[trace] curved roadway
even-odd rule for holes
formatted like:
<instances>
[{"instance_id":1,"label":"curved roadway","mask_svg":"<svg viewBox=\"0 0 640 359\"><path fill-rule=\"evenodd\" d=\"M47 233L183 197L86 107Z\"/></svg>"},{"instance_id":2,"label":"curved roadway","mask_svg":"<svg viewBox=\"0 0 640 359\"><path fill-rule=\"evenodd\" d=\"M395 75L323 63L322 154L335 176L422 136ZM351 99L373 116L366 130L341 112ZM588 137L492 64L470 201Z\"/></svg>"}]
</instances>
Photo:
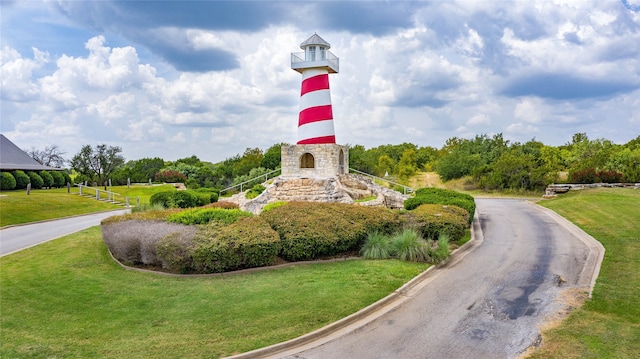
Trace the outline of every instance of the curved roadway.
<instances>
[{"instance_id":1,"label":"curved roadway","mask_svg":"<svg viewBox=\"0 0 640 359\"><path fill-rule=\"evenodd\" d=\"M566 310L560 299L562 291L569 288L580 288L588 292L593 275L597 276L599 261L593 258L602 258L603 252L588 241L582 240L568 222L540 207L523 200L513 199L476 199L477 209L484 238L476 239L472 250L464 253L464 260L455 259L443 268L431 271L429 276L408 294L409 298L385 313L339 335L320 338L314 342L275 354L270 358L515 358L539 340L539 327L550 316ZM261 357L258 349L256 357Z\"/></svg>"},{"instance_id":2,"label":"curved roadway","mask_svg":"<svg viewBox=\"0 0 640 359\"><path fill-rule=\"evenodd\" d=\"M97 225L105 218L130 212L129 208L77 216L65 218L13 226L6 228L0 229L0 256L4 256L36 245L51 240Z\"/></svg>"}]
</instances>

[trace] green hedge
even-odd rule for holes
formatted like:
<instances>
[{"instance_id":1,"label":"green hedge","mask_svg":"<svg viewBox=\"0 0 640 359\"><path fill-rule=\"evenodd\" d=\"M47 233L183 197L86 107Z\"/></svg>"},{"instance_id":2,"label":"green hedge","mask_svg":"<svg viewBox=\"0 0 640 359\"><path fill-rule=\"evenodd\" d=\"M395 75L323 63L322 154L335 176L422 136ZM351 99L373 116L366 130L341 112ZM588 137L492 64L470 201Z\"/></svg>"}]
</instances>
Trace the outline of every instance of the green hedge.
<instances>
[{"instance_id":1,"label":"green hedge","mask_svg":"<svg viewBox=\"0 0 640 359\"><path fill-rule=\"evenodd\" d=\"M474 198L470 195L450 190L435 188L421 188L415 191L415 196L406 200L404 204L406 210L412 210L423 204L437 204L457 206L466 210L469 214L468 224L472 222L475 212L476 205Z\"/></svg>"},{"instance_id":2,"label":"green hedge","mask_svg":"<svg viewBox=\"0 0 640 359\"><path fill-rule=\"evenodd\" d=\"M59 171L51 171L50 174L52 176L53 180L53 187L60 188L64 187L66 184L65 178L61 172Z\"/></svg>"},{"instance_id":3,"label":"green hedge","mask_svg":"<svg viewBox=\"0 0 640 359\"><path fill-rule=\"evenodd\" d=\"M52 176L48 171L43 170L39 172L39 174L43 181L43 187L48 188L54 187L53 186L54 184L54 180Z\"/></svg>"},{"instance_id":4,"label":"green hedge","mask_svg":"<svg viewBox=\"0 0 640 359\"><path fill-rule=\"evenodd\" d=\"M329 256L353 250L357 250L366 237L367 231L376 229L386 232L397 229L400 224L398 216L392 211L386 208L358 206L350 204L328 203L291 202L269 210L261 215L279 235L282 242L282 251L281 255L284 259L292 261L309 260L325 256Z\"/></svg>"},{"instance_id":5,"label":"green hedge","mask_svg":"<svg viewBox=\"0 0 640 359\"><path fill-rule=\"evenodd\" d=\"M415 224L415 228L419 229L423 237L429 239L436 240L442 235L447 235L451 241L456 241L461 239L465 234L468 227L468 214L465 210L458 207L434 204L424 204L407 213L406 216L412 217Z\"/></svg>"},{"instance_id":6,"label":"green hedge","mask_svg":"<svg viewBox=\"0 0 640 359\"><path fill-rule=\"evenodd\" d=\"M16 188L16 180L13 175L9 172L0 172L0 190L12 190Z\"/></svg>"},{"instance_id":7,"label":"green hedge","mask_svg":"<svg viewBox=\"0 0 640 359\"><path fill-rule=\"evenodd\" d=\"M43 186L44 182L41 176L36 173L37 172L30 171L26 174L29 176L32 189L41 189Z\"/></svg>"},{"instance_id":8,"label":"green hedge","mask_svg":"<svg viewBox=\"0 0 640 359\"><path fill-rule=\"evenodd\" d=\"M16 189L26 189L28 184L30 183L30 179L28 175L24 172L20 170L15 170L14 172L13 170L13 175L16 181Z\"/></svg>"},{"instance_id":9,"label":"green hedge","mask_svg":"<svg viewBox=\"0 0 640 359\"><path fill-rule=\"evenodd\" d=\"M261 218L256 216L240 220L228 226L223 227L213 234L211 230L202 229L196 236L191 256L193 265L193 271L200 273L212 273L223 272L241 269L271 265L275 263L281 247L279 235Z\"/></svg>"},{"instance_id":10,"label":"green hedge","mask_svg":"<svg viewBox=\"0 0 640 359\"><path fill-rule=\"evenodd\" d=\"M236 209L212 208L197 208L182 211L169 216L167 220L169 222L191 225L196 224L206 224L212 221L222 224L230 224L244 217L251 217L252 213Z\"/></svg>"},{"instance_id":11,"label":"green hedge","mask_svg":"<svg viewBox=\"0 0 640 359\"><path fill-rule=\"evenodd\" d=\"M218 197L217 193L209 189L200 189L196 190L170 191L166 191L155 193L150 197L150 205L161 205L166 208L190 208L207 205L213 202L217 201Z\"/></svg>"}]
</instances>

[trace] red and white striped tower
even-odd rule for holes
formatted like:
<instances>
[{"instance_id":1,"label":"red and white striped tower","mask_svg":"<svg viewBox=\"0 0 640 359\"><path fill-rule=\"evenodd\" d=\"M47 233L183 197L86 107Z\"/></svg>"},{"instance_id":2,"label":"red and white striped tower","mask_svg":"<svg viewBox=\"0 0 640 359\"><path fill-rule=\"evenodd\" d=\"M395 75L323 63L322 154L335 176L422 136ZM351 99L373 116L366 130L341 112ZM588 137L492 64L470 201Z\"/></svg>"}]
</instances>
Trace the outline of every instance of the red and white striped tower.
<instances>
[{"instance_id":1,"label":"red and white striped tower","mask_svg":"<svg viewBox=\"0 0 640 359\"><path fill-rule=\"evenodd\" d=\"M300 109L298 121L298 144L336 144L333 121L333 117L329 81L329 73L339 73L339 59L329 51L330 44L316 34L315 34L299 45L304 53L291 53L291 68L301 73L302 77L300 101Z\"/></svg>"}]
</instances>

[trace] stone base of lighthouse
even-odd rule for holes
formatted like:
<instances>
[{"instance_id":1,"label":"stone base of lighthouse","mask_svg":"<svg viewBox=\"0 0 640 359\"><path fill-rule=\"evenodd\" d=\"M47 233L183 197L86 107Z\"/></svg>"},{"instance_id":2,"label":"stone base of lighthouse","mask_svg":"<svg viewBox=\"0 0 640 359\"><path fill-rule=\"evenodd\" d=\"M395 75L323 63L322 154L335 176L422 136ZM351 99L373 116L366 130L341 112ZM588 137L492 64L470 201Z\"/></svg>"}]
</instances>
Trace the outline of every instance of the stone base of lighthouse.
<instances>
[{"instance_id":1,"label":"stone base of lighthouse","mask_svg":"<svg viewBox=\"0 0 640 359\"><path fill-rule=\"evenodd\" d=\"M243 193L234 195L229 200L238 204L241 209L257 214L269 203L284 201L326 202L351 203L368 206L382 206L390 208L403 208L406 196L398 192L374 183L371 179L363 176L349 173L348 147L334 144L319 144L315 145L282 145L281 160L282 171L281 175L264 184L266 188L262 194L253 199L246 199ZM374 196L375 199L364 202L355 201Z\"/></svg>"},{"instance_id":2,"label":"stone base of lighthouse","mask_svg":"<svg viewBox=\"0 0 640 359\"><path fill-rule=\"evenodd\" d=\"M295 178L309 178L320 179L333 177L348 173L349 161L348 146L333 144L310 144L308 145L283 145L281 149L281 164L282 168L281 177L290 179Z\"/></svg>"}]
</instances>

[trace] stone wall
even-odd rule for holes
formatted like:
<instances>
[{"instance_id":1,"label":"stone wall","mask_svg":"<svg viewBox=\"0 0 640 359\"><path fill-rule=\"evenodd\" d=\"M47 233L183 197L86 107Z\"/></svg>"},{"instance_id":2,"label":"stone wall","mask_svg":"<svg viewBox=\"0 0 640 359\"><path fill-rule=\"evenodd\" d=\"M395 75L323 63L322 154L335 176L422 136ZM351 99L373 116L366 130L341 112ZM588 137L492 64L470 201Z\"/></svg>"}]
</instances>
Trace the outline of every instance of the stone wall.
<instances>
[{"instance_id":1,"label":"stone wall","mask_svg":"<svg viewBox=\"0 0 640 359\"><path fill-rule=\"evenodd\" d=\"M264 192L254 199L248 199L244 197L245 192L232 196L229 200L238 204L242 209L258 215L266 204L279 201L291 202L295 201L352 203L356 205L373 206L381 206L391 208L403 208L406 197L400 193L374 183L369 179L359 175L348 174L337 177L321 178L285 178L281 176L274 178L272 183L268 185ZM355 203L356 200L372 196L377 197L370 201Z\"/></svg>"},{"instance_id":2,"label":"stone wall","mask_svg":"<svg viewBox=\"0 0 640 359\"><path fill-rule=\"evenodd\" d=\"M319 144L317 145L294 145L282 146L281 151L281 155L282 159L281 163L282 169L281 177L286 178L328 178L338 176L348 172L349 164L348 146L333 144ZM309 155L312 156L312 160L313 164L311 168L304 168L304 166L309 166Z\"/></svg>"}]
</instances>

